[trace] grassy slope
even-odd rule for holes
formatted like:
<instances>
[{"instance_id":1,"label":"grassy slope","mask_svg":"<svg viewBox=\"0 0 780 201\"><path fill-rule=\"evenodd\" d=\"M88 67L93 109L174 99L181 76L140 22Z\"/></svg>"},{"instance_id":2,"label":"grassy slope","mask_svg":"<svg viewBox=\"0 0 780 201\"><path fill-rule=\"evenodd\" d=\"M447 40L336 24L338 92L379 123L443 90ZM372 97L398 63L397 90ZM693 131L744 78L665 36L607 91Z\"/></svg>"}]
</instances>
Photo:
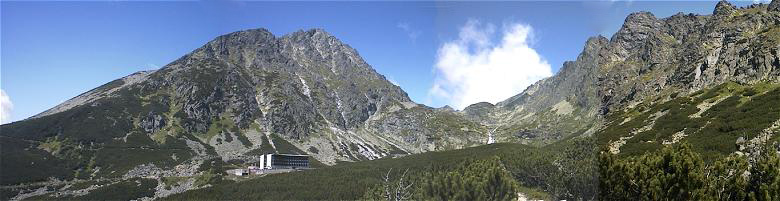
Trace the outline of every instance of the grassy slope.
<instances>
[{"instance_id":1,"label":"grassy slope","mask_svg":"<svg viewBox=\"0 0 780 201\"><path fill-rule=\"evenodd\" d=\"M631 132L651 123L652 119L651 115L660 112L667 113L657 119L651 129L638 133L621 147L621 155L627 156L640 154L660 149L664 140L670 141L674 133L683 132L688 136L682 139L693 145L694 150L701 153L708 161L736 151L735 141L739 138L752 139L780 118L780 84L769 84L741 85L734 83L726 83L716 87L699 91L687 96L678 97L673 93L670 101L662 102L658 101L646 102L636 107L612 114L606 118L608 122L606 128L596 134L599 144L606 144L621 137L629 136ZM707 103L715 104L705 111L701 111L697 106ZM700 117L691 117L700 111Z\"/></svg>"}]
</instances>

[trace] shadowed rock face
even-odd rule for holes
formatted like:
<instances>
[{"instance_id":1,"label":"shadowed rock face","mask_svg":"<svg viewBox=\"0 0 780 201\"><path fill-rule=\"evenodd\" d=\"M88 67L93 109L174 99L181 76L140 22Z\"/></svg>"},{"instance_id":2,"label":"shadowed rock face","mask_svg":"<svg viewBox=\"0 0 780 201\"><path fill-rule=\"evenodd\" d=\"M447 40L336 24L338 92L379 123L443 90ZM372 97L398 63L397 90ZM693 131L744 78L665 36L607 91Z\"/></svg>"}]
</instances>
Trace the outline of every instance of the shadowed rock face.
<instances>
[{"instance_id":1,"label":"shadowed rock face","mask_svg":"<svg viewBox=\"0 0 780 201\"><path fill-rule=\"evenodd\" d=\"M717 3L713 13L714 16L720 16L729 15L734 13L736 9L736 7L727 1L723 0L722 0Z\"/></svg>"},{"instance_id":2,"label":"shadowed rock face","mask_svg":"<svg viewBox=\"0 0 780 201\"><path fill-rule=\"evenodd\" d=\"M772 0L770 4L768 5L767 10L771 12L772 11L776 12L780 11L780 1L776 0Z\"/></svg>"}]
</instances>

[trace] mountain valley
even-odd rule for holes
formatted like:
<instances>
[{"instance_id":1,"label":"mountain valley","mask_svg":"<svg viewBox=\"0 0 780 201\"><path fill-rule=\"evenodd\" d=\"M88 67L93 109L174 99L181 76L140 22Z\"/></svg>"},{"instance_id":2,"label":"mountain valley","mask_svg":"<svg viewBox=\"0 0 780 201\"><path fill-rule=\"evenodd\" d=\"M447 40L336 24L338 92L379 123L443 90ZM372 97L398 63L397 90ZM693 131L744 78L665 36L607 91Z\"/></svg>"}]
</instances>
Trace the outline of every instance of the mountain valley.
<instances>
[{"instance_id":1,"label":"mountain valley","mask_svg":"<svg viewBox=\"0 0 780 201\"><path fill-rule=\"evenodd\" d=\"M711 15L677 14L661 19L648 12L632 13L613 37L589 37L576 60L565 62L556 75L540 80L518 94L496 104L481 102L457 111L448 107L434 108L413 102L405 91L374 70L355 50L323 29L314 29L276 36L265 29L253 29L224 34L157 70L138 72L97 87L30 118L0 126L0 200L168 199L177 200L200 199L378 199L370 192L381 191L381 177L387 171L413 170L412 177L431 183L461 170L480 177L512 178L500 185L537 199L598 199L598 186L584 187L598 182L599 155L607 154L627 160L655 153L664 153L672 147L687 146L707 163L737 155L746 156L754 163L768 152L780 152L780 0L774 0L769 4L754 4L740 9L725 1L719 1ZM307 154L316 169L244 179L225 175L224 170L257 162L257 156L268 153ZM308 194L284 194L291 189L304 188L295 182L308 180ZM276 194L253 192L232 195L230 189L243 189L252 187ZM435 185L416 192L417 199L430 199ZM335 183L346 175L359 186ZM487 174L472 170L481 168L496 170ZM139 187L128 194L116 189L131 189Z\"/></svg>"}]
</instances>

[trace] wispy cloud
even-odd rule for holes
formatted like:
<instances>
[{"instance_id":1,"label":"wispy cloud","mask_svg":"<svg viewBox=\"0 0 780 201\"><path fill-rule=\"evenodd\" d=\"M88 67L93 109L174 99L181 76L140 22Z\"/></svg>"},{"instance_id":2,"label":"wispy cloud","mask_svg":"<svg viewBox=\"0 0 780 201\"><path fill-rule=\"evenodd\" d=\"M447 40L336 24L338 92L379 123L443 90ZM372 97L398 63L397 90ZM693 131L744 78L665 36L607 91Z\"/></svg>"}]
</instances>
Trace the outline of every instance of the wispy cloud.
<instances>
[{"instance_id":1,"label":"wispy cloud","mask_svg":"<svg viewBox=\"0 0 780 201\"><path fill-rule=\"evenodd\" d=\"M4 90L0 89L0 124L2 124L9 123L11 119L11 113L13 109L13 104L10 99L10 98Z\"/></svg>"},{"instance_id":2,"label":"wispy cloud","mask_svg":"<svg viewBox=\"0 0 780 201\"><path fill-rule=\"evenodd\" d=\"M397 25L397 27L403 30L407 35L413 43L415 43L417 38L421 35L421 31L417 30L412 28L410 24L406 22L399 22Z\"/></svg>"},{"instance_id":3,"label":"wispy cloud","mask_svg":"<svg viewBox=\"0 0 780 201\"><path fill-rule=\"evenodd\" d=\"M496 103L519 93L530 85L539 80L552 75L550 65L528 44L533 36L533 28L529 25L514 23L504 24L501 30L500 41L496 42L492 40L497 27L489 23L485 24L473 19L460 28L459 38L445 43L439 49L434 68L435 78L433 86L429 89L428 96L441 101L457 109L462 109L471 104L484 101Z\"/></svg>"}]
</instances>

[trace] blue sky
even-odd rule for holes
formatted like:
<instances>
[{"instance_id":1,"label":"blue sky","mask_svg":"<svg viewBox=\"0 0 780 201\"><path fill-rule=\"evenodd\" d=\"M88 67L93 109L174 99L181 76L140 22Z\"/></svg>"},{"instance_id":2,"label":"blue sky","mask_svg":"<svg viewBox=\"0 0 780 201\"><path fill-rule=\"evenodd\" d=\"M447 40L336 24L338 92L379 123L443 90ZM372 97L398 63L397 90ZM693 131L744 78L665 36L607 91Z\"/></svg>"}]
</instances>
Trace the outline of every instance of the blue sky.
<instances>
[{"instance_id":1,"label":"blue sky","mask_svg":"<svg viewBox=\"0 0 780 201\"><path fill-rule=\"evenodd\" d=\"M323 28L354 48L379 72L401 86L414 101L436 107L452 103L445 97L432 97L431 88L443 75L436 68L442 46L461 39L463 28L470 20L481 23L476 28L495 27L495 33L487 34L489 40L498 44L503 36L500 30L511 25L520 24L531 28L527 45L549 65L551 72L555 73L564 61L575 59L586 39L599 34L609 37L620 27L626 15L636 11L651 11L658 17L666 17L678 12L708 14L712 12L716 1L667 2L576 2L547 1L519 2L250 2L226 1L164 2L23 2L1 1L0 8L0 85L14 106L3 110L11 115L4 122L20 120L41 112L92 88L137 71L157 69L200 46L217 36L239 30L264 27L279 36L302 29ZM751 2L734 3L742 7Z\"/></svg>"}]
</instances>

